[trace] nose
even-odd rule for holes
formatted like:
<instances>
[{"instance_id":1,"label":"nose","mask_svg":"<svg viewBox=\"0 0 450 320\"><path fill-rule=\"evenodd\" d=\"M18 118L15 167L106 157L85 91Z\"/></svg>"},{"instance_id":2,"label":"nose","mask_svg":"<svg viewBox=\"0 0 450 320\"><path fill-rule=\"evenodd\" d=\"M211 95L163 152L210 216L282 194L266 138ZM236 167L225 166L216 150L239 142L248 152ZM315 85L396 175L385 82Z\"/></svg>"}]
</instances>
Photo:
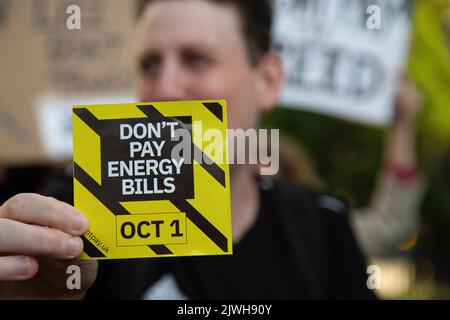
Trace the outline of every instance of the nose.
<instances>
[{"instance_id":1,"label":"nose","mask_svg":"<svg viewBox=\"0 0 450 320\"><path fill-rule=\"evenodd\" d=\"M152 99L158 101L164 101L187 100L187 90L185 80L185 75L183 74L183 70L178 62L174 59L167 59L162 65L157 77L152 81L154 81L152 93Z\"/></svg>"}]
</instances>

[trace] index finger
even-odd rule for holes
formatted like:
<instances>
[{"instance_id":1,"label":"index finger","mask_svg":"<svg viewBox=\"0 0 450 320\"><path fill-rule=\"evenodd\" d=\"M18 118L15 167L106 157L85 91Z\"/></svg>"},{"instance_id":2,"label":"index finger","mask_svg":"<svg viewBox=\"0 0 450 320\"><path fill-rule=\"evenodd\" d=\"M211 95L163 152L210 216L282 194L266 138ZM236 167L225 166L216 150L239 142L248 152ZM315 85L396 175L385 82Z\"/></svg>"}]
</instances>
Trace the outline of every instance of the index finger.
<instances>
[{"instance_id":1,"label":"index finger","mask_svg":"<svg viewBox=\"0 0 450 320\"><path fill-rule=\"evenodd\" d=\"M42 226L48 226L76 236L82 235L88 231L88 222L85 216L68 204L57 200L53 198L31 193L28 194L24 193L15 196L6 201L0 208L0 218L10 219L29 224L34 224Z\"/></svg>"}]
</instances>

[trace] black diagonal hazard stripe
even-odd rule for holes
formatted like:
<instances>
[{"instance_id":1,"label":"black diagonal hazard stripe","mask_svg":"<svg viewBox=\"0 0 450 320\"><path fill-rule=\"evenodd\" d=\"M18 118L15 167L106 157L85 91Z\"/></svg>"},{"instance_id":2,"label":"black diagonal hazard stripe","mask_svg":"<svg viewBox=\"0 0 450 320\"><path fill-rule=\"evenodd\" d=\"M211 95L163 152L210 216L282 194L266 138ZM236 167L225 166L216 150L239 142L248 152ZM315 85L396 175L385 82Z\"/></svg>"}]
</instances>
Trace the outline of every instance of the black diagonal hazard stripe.
<instances>
[{"instance_id":1,"label":"black diagonal hazard stripe","mask_svg":"<svg viewBox=\"0 0 450 320\"><path fill-rule=\"evenodd\" d=\"M223 122L223 112L222 107L219 103L215 102L210 102L202 104L212 113L222 122Z\"/></svg>"},{"instance_id":2,"label":"black diagonal hazard stripe","mask_svg":"<svg viewBox=\"0 0 450 320\"><path fill-rule=\"evenodd\" d=\"M121 204L110 200L109 195L104 192L100 185L85 172L79 165L74 162L74 177L115 215L125 215L130 214ZM149 245L148 247L153 250L157 254L173 254L166 246L162 245Z\"/></svg>"},{"instance_id":3,"label":"black diagonal hazard stripe","mask_svg":"<svg viewBox=\"0 0 450 320\"><path fill-rule=\"evenodd\" d=\"M81 168L78 164L74 162L74 177L102 203L115 215L124 215L131 214L119 203L111 200L108 194L104 192L100 185ZM148 247L153 250L157 254L174 254L164 245L149 245Z\"/></svg>"},{"instance_id":4,"label":"black diagonal hazard stripe","mask_svg":"<svg viewBox=\"0 0 450 320\"><path fill-rule=\"evenodd\" d=\"M76 163L74 161L74 177L88 190L115 215L125 215L130 214L120 203L113 201L100 185L90 176Z\"/></svg>"},{"instance_id":5,"label":"black diagonal hazard stripe","mask_svg":"<svg viewBox=\"0 0 450 320\"><path fill-rule=\"evenodd\" d=\"M196 145L192 144L194 153L194 158L207 172L223 186L226 187L225 178L225 172L211 159L199 148ZM142 106L137 106L146 116L152 119L159 118L165 118L153 105L140 105ZM220 110L222 110L219 103Z\"/></svg>"},{"instance_id":6,"label":"black diagonal hazard stripe","mask_svg":"<svg viewBox=\"0 0 450 320\"><path fill-rule=\"evenodd\" d=\"M163 245L149 245L148 247L152 249L155 253L159 255L168 254L173 254L173 253L167 246Z\"/></svg>"},{"instance_id":7,"label":"black diagonal hazard stripe","mask_svg":"<svg viewBox=\"0 0 450 320\"><path fill-rule=\"evenodd\" d=\"M199 212L185 200L171 201L180 211L185 212L187 217L206 235L220 248L226 253L228 250L228 245L227 238L212 224ZM223 186L225 187L225 172L215 163L199 148L196 145L192 144L194 153L194 159L215 179ZM153 105L143 105L138 107L141 111L151 119L160 118L165 118Z\"/></svg>"},{"instance_id":8,"label":"black diagonal hazard stripe","mask_svg":"<svg viewBox=\"0 0 450 320\"><path fill-rule=\"evenodd\" d=\"M153 119L164 118L164 116L152 105L138 105L137 108L141 110L148 118Z\"/></svg>"},{"instance_id":9,"label":"black diagonal hazard stripe","mask_svg":"<svg viewBox=\"0 0 450 320\"><path fill-rule=\"evenodd\" d=\"M206 235L222 250L225 252L228 252L228 242L226 237L210 222L196 209L187 201L184 199L180 200L171 200L172 203L181 211L186 213L186 217L192 222Z\"/></svg>"},{"instance_id":10,"label":"black diagonal hazard stripe","mask_svg":"<svg viewBox=\"0 0 450 320\"><path fill-rule=\"evenodd\" d=\"M224 187L226 187L225 176L225 172L211 159L199 148L194 144L193 143L194 153L194 159L215 179Z\"/></svg>"},{"instance_id":11,"label":"black diagonal hazard stripe","mask_svg":"<svg viewBox=\"0 0 450 320\"><path fill-rule=\"evenodd\" d=\"M84 246L83 250L89 257L94 258L102 257L106 257L99 249L90 242L87 238L83 236L82 239Z\"/></svg>"},{"instance_id":12,"label":"black diagonal hazard stripe","mask_svg":"<svg viewBox=\"0 0 450 320\"><path fill-rule=\"evenodd\" d=\"M94 116L87 108L74 108L73 111L79 118L95 132L100 135L101 127L101 121Z\"/></svg>"}]
</instances>

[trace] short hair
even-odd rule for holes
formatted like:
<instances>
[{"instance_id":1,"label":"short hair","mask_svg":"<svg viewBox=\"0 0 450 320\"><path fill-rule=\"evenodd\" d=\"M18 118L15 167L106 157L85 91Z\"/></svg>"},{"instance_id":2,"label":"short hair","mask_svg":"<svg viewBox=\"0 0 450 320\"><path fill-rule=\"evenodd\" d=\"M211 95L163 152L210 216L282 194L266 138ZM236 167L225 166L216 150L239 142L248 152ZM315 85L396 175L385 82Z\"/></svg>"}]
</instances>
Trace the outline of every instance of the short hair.
<instances>
[{"instance_id":1,"label":"short hair","mask_svg":"<svg viewBox=\"0 0 450 320\"><path fill-rule=\"evenodd\" d=\"M222 4L228 4L235 7L239 13L241 22L243 35L246 42L248 55L252 64L256 64L265 53L269 52L271 48L272 36L273 12L273 0L204 0ZM137 17L139 18L148 4L157 1L165 1L163 0L137 0Z\"/></svg>"}]
</instances>

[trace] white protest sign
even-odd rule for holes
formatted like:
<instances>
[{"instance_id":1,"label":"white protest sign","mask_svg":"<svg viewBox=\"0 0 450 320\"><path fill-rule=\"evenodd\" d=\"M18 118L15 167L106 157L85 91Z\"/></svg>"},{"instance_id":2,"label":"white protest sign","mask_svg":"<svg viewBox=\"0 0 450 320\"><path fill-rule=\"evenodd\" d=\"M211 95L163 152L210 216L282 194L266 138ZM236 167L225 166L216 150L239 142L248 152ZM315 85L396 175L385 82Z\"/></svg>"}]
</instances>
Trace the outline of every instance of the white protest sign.
<instances>
[{"instance_id":1,"label":"white protest sign","mask_svg":"<svg viewBox=\"0 0 450 320\"><path fill-rule=\"evenodd\" d=\"M393 114L393 101L398 75L404 70L409 47L411 20L410 16L411 4L408 0L276 0L274 34L274 41L281 55L286 74L286 82L280 100L282 106L312 111L372 125L386 125L391 121Z\"/></svg>"},{"instance_id":2,"label":"white protest sign","mask_svg":"<svg viewBox=\"0 0 450 320\"><path fill-rule=\"evenodd\" d=\"M47 93L36 97L36 102L34 106L34 111L38 129L38 136L42 144L42 148L48 158L54 161L63 161L72 157L73 146L72 143L72 105L81 105L113 103L123 103L127 101L135 101L136 99L132 94L122 95L95 96L81 97L58 94L53 94Z\"/></svg>"},{"instance_id":3,"label":"white protest sign","mask_svg":"<svg viewBox=\"0 0 450 320\"><path fill-rule=\"evenodd\" d=\"M85 99L82 103L115 102L115 96L122 97L133 95L134 89L134 61L132 57L132 38L135 22L135 1L109 0L44 0L22 1L0 0L0 146L0 163L7 165L47 163L71 160L71 127L72 117L71 106L80 99ZM133 101L127 97L124 101Z\"/></svg>"}]
</instances>

